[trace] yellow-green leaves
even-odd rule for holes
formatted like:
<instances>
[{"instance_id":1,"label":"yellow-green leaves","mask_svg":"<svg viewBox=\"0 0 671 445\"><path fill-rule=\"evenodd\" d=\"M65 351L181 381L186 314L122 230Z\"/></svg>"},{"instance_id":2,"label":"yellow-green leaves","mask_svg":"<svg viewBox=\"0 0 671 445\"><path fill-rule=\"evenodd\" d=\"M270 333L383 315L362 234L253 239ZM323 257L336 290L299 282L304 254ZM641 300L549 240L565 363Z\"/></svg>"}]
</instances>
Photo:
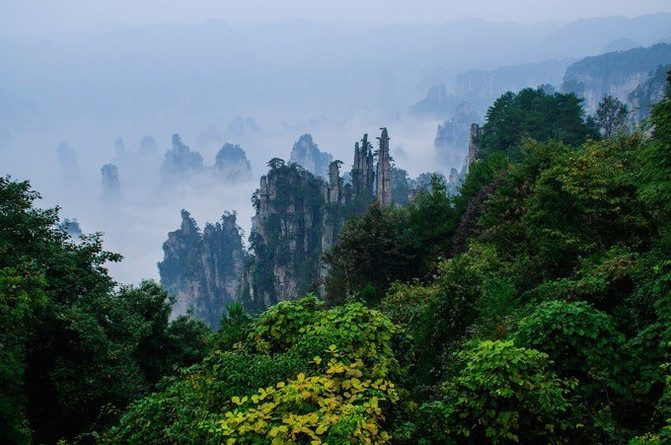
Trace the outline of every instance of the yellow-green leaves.
<instances>
[{"instance_id":1,"label":"yellow-green leaves","mask_svg":"<svg viewBox=\"0 0 671 445\"><path fill-rule=\"evenodd\" d=\"M310 376L300 373L292 381L278 383L273 387L261 388L250 398L233 397L232 401L240 407L232 412L227 412L219 424L222 438L244 442L260 441L264 438L278 444L299 442L322 443L387 443L390 438L389 434L380 428L380 423L384 418L382 407L385 403L393 403L398 399L393 383L383 380L359 379L364 376L357 362L348 365L331 358L324 374Z\"/></svg>"}]
</instances>

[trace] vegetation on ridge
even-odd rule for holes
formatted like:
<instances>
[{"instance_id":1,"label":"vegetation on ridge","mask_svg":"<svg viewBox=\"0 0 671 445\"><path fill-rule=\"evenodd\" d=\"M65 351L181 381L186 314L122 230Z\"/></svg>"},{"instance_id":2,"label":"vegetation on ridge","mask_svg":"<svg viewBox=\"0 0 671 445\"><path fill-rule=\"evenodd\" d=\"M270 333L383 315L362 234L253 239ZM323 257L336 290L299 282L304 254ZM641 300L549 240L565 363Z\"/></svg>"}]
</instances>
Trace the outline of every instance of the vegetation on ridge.
<instances>
[{"instance_id":1,"label":"vegetation on ridge","mask_svg":"<svg viewBox=\"0 0 671 445\"><path fill-rule=\"evenodd\" d=\"M574 98L526 91L505 96L489 112L486 126L505 128L505 139L483 137L483 153L471 167L459 196L450 196L438 180L410 204L393 209L373 204L362 217L349 220L329 256L331 271L324 302L313 295L279 303L254 319L232 304L215 332L187 317L168 324L169 299L153 282L119 289L106 273L103 262L120 258L103 250L97 235L71 240L58 226L57 210L38 210L32 206L37 196L26 183L0 178L0 356L0 430L4 442L149 443L665 443L671 440L671 224L671 96L652 107L650 133L617 134L599 141ZM516 98L529 96L566 105L567 119L549 118L541 108L515 106Z\"/></svg>"}]
</instances>

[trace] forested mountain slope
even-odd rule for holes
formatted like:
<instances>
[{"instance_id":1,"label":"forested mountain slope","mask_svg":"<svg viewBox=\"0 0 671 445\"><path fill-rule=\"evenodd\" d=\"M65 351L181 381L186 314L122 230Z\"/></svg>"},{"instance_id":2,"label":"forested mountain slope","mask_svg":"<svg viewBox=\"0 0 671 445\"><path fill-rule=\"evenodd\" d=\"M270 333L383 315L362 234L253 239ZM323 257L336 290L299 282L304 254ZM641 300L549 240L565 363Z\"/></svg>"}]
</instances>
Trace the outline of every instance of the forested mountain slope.
<instances>
[{"instance_id":1,"label":"forested mountain slope","mask_svg":"<svg viewBox=\"0 0 671 445\"><path fill-rule=\"evenodd\" d=\"M73 241L57 225L57 211L33 208L34 194L27 185L4 177L0 183L0 309L2 342L0 421L6 442L138 443L664 443L671 439L671 378L669 374L671 325L671 96L652 107L649 131L600 139L573 95L547 95L525 90L503 96L489 111L477 160L471 166L458 196L450 196L437 176L430 187L403 207L372 205L359 217L349 219L325 260L331 265L326 294L278 303L254 319L233 303L214 332L185 317L168 325L165 294L154 284L117 288L104 271L104 260L119 258L102 250L97 236ZM505 139L495 132L504 127Z\"/></svg>"}]
</instances>

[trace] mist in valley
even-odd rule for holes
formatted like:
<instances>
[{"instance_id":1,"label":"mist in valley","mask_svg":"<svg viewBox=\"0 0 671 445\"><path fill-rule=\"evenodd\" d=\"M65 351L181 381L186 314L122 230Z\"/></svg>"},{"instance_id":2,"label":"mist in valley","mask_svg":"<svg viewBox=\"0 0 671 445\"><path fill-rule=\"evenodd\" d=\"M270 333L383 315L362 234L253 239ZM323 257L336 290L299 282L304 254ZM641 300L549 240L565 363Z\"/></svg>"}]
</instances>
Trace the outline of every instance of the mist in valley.
<instances>
[{"instance_id":1,"label":"mist in valley","mask_svg":"<svg viewBox=\"0 0 671 445\"><path fill-rule=\"evenodd\" d=\"M469 147L463 142L437 146L437 126L454 118L465 102L481 123L488 107L502 92L547 84L560 88L566 67L582 57L671 41L671 12L655 5L657 14L645 15L655 2L643 2L640 10L619 10L602 1L602 9L577 22L573 16L534 18L521 15L518 21L498 22L490 17L446 16L444 21L427 9L423 23L417 15L405 23L400 15L366 21L359 15L349 21L327 20L318 15L304 16L298 10L252 20L243 15L228 17L218 7L185 20L138 18L115 16L116 26L99 21L71 23L68 33L56 26L47 35L27 28L7 27L0 41L0 173L30 182L42 195L41 207L61 206L61 218L76 218L84 232L104 232L105 248L123 254L124 262L110 265L110 274L121 283L134 283L143 278L158 278L156 263L162 259L161 245L169 232L179 227L181 209L187 209L202 228L206 222L216 222L225 211L235 211L247 237L254 211L250 200L271 158L289 159L292 146L304 134L310 134L320 150L344 162L344 172L352 165L354 145L367 132L371 139L379 135L379 127L388 127L394 161L413 178L427 171L449 175L451 168L462 169ZM180 134L182 143L202 156L202 169L181 176L161 173L174 134ZM214 169L216 155L225 143L240 145L251 164L251 174L230 181ZM115 165L119 186L112 194L103 184L102 167L109 164ZM11 10L19 17L26 18L27 12Z\"/></svg>"}]
</instances>

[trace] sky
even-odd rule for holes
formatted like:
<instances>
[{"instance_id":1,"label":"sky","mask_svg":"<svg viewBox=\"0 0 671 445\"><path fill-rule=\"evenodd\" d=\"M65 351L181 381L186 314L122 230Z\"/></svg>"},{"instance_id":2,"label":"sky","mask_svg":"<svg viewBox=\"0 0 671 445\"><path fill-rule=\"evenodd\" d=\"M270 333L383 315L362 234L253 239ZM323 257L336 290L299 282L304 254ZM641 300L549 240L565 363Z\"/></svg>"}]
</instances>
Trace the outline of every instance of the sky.
<instances>
[{"instance_id":1,"label":"sky","mask_svg":"<svg viewBox=\"0 0 671 445\"><path fill-rule=\"evenodd\" d=\"M60 32L147 26L165 23L188 25L218 18L233 23L262 23L288 19L301 19L322 22L349 22L354 24L375 26L396 23L421 23L436 24L463 18L476 17L495 22L512 21L528 24L552 21L567 22L582 18L618 15L631 17L658 12L671 12L671 0L472 0L459 2L442 0L205 0L0 0L0 34L5 36L41 38Z\"/></svg>"}]
</instances>

